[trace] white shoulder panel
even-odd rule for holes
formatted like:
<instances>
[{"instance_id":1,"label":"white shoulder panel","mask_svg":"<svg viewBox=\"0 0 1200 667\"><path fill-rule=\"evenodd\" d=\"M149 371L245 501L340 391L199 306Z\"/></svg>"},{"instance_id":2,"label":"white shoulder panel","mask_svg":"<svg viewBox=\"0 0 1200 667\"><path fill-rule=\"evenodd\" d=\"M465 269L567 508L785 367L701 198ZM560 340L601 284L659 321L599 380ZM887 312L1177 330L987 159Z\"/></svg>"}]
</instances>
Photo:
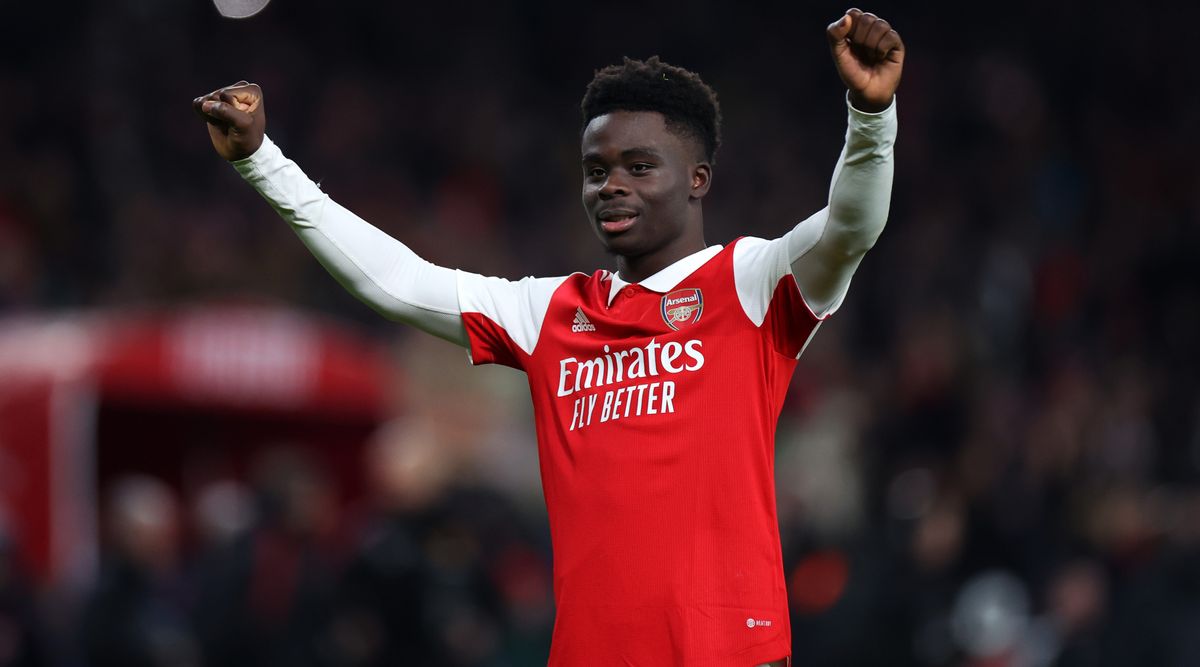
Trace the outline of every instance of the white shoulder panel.
<instances>
[{"instance_id":1,"label":"white shoulder panel","mask_svg":"<svg viewBox=\"0 0 1200 667\"><path fill-rule=\"evenodd\" d=\"M569 276L546 278L525 277L517 281L485 276L457 270L457 279L459 305L462 313L480 313L503 328L510 338L527 354L531 354L537 343L552 296L558 288Z\"/></svg>"},{"instance_id":2,"label":"white shoulder panel","mask_svg":"<svg viewBox=\"0 0 1200 667\"><path fill-rule=\"evenodd\" d=\"M772 297L780 279L789 274L793 262L813 248L820 239L828 217L828 209L823 209L803 221L783 236L769 241L754 237L744 237L734 247L733 262L736 288L740 302L748 318L757 326L762 326Z\"/></svg>"}]
</instances>

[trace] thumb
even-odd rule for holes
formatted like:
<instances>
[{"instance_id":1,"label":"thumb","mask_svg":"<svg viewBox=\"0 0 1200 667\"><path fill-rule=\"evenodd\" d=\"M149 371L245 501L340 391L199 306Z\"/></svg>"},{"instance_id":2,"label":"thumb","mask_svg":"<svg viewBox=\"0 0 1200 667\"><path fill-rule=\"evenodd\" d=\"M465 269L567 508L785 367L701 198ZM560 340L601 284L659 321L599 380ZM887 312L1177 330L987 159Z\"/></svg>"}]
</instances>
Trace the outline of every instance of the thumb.
<instances>
[{"instance_id":1,"label":"thumb","mask_svg":"<svg viewBox=\"0 0 1200 667\"><path fill-rule=\"evenodd\" d=\"M201 110L203 114L220 124L230 125L239 130L248 129L252 123L251 115L235 108L229 103L210 99L202 101Z\"/></svg>"},{"instance_id":2,"label":"thumb","mask_svg":"<svg viewBox=\"0 0 1200 667\"><path fill-rule=\"evenodd\" d=\"M827 28L827 35L832 49L839 50L846 47L846 39L850 33L853 27L853 19L850 13L848 12L838 20L832 23Z\"/></svg>"}]
</instances>

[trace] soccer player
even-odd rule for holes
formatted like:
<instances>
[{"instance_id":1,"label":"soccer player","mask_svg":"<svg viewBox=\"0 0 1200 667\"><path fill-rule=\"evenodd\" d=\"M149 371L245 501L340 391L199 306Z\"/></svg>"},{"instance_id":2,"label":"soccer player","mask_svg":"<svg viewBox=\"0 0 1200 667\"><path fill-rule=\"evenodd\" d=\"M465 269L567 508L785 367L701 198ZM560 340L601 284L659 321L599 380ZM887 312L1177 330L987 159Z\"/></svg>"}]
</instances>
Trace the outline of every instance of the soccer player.
<instances>
[{"instance_id":1,"label":"soccer player","mask_svg":"<svg viewBox=\"0 0 1200 667\"><path fill-rule=\"evenodd\" d=\"M846 145L833 173L828 205L776 239L739 238L724 246L705 244L702 203L711 183L721 119L715 94L697 75L654 58L611 66L597 72L582 101L582 200L589 224L616 259L616 271L511 281L434 266L332 200L266 137L263 93L244 81L194 100L215 148L266 198L330 272L351 292L383 314L465 347L473 363L500 363L526 371L535 410L540 466L553 543L556 614L550 665L733 666L786 665L792 649L773 482L775 424L797 359L818 327L841 304L857 265L884 227L889 205L897 124L894 99L905 53L901 39L885 20L853 8L826 29L836 67L849 92Z\"/></svg>"}]
</instances>

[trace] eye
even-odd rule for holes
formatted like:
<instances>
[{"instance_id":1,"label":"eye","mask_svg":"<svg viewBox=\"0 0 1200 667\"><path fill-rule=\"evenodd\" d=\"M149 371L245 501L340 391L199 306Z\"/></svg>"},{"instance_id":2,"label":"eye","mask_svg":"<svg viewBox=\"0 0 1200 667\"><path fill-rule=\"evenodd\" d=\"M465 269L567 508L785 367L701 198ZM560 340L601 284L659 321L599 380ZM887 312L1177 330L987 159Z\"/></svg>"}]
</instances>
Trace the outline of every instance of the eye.
<instances>
[{"instance_id":1,"label":"eye","mask_svg":"<svg viewBox=\"0 0 1200 667\"><path fill-rule=\"evenodd\" d=\"M603 168L594 166L585 168L585 176L589 179L598 179L603 178L605 174L605 170Z\"/></svg>"},{"instance_id":2,"label":"eye","mask_svg":"<svg viewBox=\"0 0 1200 667\"><path fill-rule=\"evenodd\" d=\"M636 174L643 174L653 169L655 165L647 163L636 163L630 169L631 173Z\"/></svg>"}]
</instances>

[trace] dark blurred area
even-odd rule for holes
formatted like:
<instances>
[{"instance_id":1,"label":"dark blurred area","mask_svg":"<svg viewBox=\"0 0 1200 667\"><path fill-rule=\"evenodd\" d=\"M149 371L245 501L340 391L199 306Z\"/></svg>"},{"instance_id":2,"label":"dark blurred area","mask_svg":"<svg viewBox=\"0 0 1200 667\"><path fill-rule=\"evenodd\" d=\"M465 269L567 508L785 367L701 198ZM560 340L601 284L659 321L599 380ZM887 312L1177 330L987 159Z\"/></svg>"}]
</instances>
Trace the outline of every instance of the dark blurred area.
<instances>
[{"instance_id":1,"label":"dark blurred area","mask_svg":"<svg viewBox=\"0 0 1200 667\"><path fill-rule=\"evenodd\" d=\"M699 72L720 94L725 135L705 213L710 244L745 235L775 237L822 206L845 128L844 98L822 32L846 7L825 3L464 3L276 2L249 21L222 21L208 2L113 1L6 4L0 26L0 581L0 667L291 665L515 666L545 664L553 618L549 543L523 377L502 369L468 369L461 351L386 323L339 288L257 195L213 153L191 98L244 78L264 87L270 136L335 198L434 262L498 276L553 275L610 266L583 219L578 197L578 102L593 71L622 57L656 55ZM889 19L907 42L892 216L841 308L805 353L781 420L776 461L780 517L791 600L795 664L987 667L1200 666L1200 171L1194 166L1200 107L1187 31L1200 17L1197 4L885 3L862 7ZM66 339L87 342L93 329L21 326L228 303L295 311L361 337L383 351L385 377L370 410L311 412L295 399L220 414L207 402L165 408L148 390L114 399L111 381L28 395L12 370L35 348L62 368ZM12 499L43 485L83 508L68 524ZM65 423L83 445L42 467L21 465ZM42 526L48 544L73 544L69 568L38 548L26 525ZM21 425L44 406L46 428ZM82 417L62 407L84 394ZM257 392L287 392L251 377Z\"/></svg>"}]
</instances>

